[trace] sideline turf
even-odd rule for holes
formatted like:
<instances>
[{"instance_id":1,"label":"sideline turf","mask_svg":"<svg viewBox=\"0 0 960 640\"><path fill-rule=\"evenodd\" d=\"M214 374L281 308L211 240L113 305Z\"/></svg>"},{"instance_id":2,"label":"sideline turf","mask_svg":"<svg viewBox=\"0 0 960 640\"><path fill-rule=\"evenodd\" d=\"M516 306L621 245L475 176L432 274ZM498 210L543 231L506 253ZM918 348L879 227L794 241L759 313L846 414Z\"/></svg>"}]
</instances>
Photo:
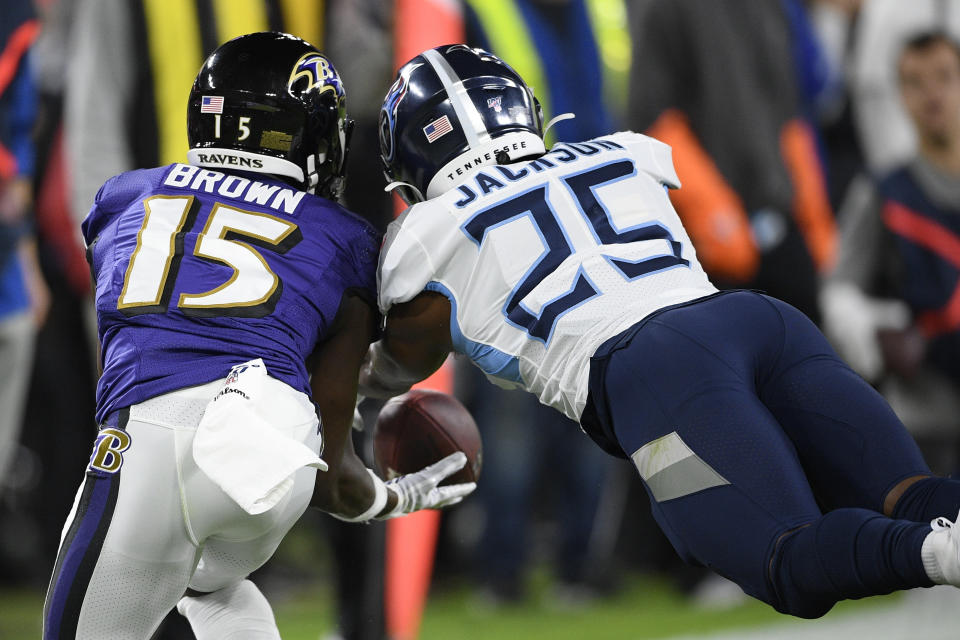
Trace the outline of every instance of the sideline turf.
<instances>
[{"instance_id":1,"label":"sideline turf","mask_svg":"<svg viewBox=\"0 0 960 640\"><path fill-rule=\"evenodd\" d=\"M657 580L634 578L615 597L582 607L567 607L551 601L548 582L536 579L532 596L520 604L494 608L481 606L468 588L461 586L434 590L428 603L419 640L498 640L520 638L527 640L610 640L664 638L676 635L693 635L729 629L793 622L797 619L778 614L764 604L751 600L726 611L698 610L684 597ZM269 592L284 640L319 640L333 629L332 593L327 585L309 584ZM34 640L39 637L42 594L23 590L0 590L0 637L4 640ZM892 603L899 595L839 603L827 617L842 615L852 610Z\"/></svg>"}]
</instances>

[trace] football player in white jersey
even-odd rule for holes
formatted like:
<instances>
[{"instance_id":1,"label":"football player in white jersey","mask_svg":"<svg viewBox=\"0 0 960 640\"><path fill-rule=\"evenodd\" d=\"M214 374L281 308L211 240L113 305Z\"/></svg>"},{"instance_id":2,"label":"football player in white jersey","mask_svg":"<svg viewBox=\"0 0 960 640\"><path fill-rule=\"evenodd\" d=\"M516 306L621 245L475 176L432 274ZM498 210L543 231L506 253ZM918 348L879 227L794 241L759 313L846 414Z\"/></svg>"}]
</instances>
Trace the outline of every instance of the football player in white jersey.
<instances>
[{"instance_id":1,"label":"football player in white jersey","mask_svg":"<svg viewBox=\"0 0 960 640\"><path fill-rule=\"evenodd\" d=\"M657 522L685 561L706 565L779 611L802 617L820 617L838 601L938 583L960 584L960 528L944 517L960 509L960 482L933 476L904 428L880 396L837 357L815 325L791 306L754 291L717 291L706 276L666 192L680 186L667 145L628 131L546 149L541 111L530 87L498 57L459 44L424 51L401 68L385 99L380 118L381 152L389 182L411 206L388 230L378 265L379 307L386 317L383 338L372 346L361 374L361 393L383 397L401 392L436 369L452 350L466 355L495 382L525 389L573 419L608 453L633 460L645 484Z\"/></svg>"}]
</instances>

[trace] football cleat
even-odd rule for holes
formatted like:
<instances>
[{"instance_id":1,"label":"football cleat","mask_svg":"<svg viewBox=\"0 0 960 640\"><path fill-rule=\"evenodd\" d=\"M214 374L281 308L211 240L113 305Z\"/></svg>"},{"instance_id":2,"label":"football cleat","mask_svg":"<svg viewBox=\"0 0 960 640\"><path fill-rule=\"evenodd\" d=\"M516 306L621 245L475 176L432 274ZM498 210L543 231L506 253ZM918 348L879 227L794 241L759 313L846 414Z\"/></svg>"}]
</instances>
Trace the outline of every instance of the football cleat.
<instances>
[{"instance_id":1,"label":"football cleat","mask_svg":"<svg viewBox=\"0 0 960 640\"><path fill-rule=\"evenodd\" d=\"M931 533L925 538L922 546L921 555L924 566L929 578L936 584L949 584L960 588L960 525L943 517L938 517L931 522ZM960 521L960 513L957 520Z\"/></svg>"}]
</instances>

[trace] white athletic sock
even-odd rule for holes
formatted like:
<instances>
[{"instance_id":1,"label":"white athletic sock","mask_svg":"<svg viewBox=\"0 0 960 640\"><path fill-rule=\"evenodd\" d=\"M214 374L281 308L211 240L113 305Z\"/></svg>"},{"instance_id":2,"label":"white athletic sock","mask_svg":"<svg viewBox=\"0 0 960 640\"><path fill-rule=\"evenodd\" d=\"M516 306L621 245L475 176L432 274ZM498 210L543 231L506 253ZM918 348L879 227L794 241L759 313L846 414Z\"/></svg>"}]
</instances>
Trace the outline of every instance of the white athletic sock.
<instances>
[{"instance_id":1,"label":"white athletic sock","mask_svg":"<svg viewBox=\"0 0 960 640\"><path fill-rule=\"evenodd\" d=\"M256 586L250 580L244 580L239 583L201 596L188 596L181 598L176 609L187 618L198 640L281 640L270 604Z\"/></svg>"}]
</instances>

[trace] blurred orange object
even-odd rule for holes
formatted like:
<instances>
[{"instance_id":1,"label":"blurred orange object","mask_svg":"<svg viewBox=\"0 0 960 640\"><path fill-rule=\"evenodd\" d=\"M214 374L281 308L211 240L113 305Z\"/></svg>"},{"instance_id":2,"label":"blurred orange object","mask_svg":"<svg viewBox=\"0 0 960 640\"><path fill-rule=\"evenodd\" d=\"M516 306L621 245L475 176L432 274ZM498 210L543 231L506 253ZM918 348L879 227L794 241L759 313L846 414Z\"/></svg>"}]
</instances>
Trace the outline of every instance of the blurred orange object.
<instances>
[{"instance_id":1,"label":"blurred orange object","mask_svg":"<svg viewBox=\"0 0 960 640\"><path fill-rule=\"evenodd\" d=\"M417 511L405 516L389 520L387 526L385 583L385 609L387 636L393 640L414 640L418 635L432 574L437 536L441 515L440 511ZM453 393L453 364L449 359L438 371L414 387Z\"/></svg>"}]
</instances>

